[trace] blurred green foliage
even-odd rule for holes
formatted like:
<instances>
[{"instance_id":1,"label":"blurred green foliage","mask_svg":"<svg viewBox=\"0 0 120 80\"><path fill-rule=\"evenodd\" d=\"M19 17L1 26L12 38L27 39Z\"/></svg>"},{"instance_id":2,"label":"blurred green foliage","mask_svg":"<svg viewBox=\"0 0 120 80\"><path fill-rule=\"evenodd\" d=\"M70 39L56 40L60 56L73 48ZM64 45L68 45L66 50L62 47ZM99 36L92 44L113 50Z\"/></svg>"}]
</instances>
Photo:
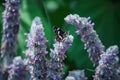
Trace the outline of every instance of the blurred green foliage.
<instances>
[{"instance_id":1,"label":"blurred green foliage","mask_svg":"<svg viewBox=\"0 0 120 80\"><path fill-rule=\"evenodd\" d=\"M120 4L120 0L22 0L21 8L20 13L21 25L18 38L17 53L17 55L22 55L20 56L25 57L25 55L21 52L25 50L26 50L26 43L25 41L26 37L24 34L24 33L28 33L30 28L32 19L36 16L37 16L41 17L45 30L45 32L46 36L49 41L47 47L48 45L48 51L51 46L52 48L52 43L54 42L54 38L55 36L53 32L53 26L57 26L62 28L67 31L70 31L70 35L71 33L74 37L74 41L73 44L66 53L67 57L64 62L65 62L66 67L64 69L66 73L69 70L80 69L84 69L86 74L89 79L90 80L91 80L92 76L94 73L94 69L93 65L90 60L88 56L88 54L85 49L84 51L84 46L83 42L80 41L80 37L79 36L75 34L75 29L73 26L69 25L64 22L64 17L71 13L73 14L75 13L80 15L81 16L88 17L90 16L92 21L96 23L95 24L94 28L97 32L98 33L101 40L106 47L107 48L112 45L117 45L120 47ZM4 6L1 4L5 2L4 0L0 0L0 32L3 32L2 31L2 22L3 24L2 17L2 13L4 10ZM2 34L0 33L0 40Z\"/></svg>"}]
</instances>

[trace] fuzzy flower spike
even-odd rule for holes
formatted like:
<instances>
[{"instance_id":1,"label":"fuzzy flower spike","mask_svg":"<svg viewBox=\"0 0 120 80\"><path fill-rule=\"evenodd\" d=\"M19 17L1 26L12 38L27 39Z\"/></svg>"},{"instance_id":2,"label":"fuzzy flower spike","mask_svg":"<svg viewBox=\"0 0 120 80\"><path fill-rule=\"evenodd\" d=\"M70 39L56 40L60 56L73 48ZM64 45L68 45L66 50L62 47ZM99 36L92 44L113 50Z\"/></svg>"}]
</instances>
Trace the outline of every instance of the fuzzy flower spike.
<instances>
[{"instance_id":1,"label":"fuzzy flower spike","mask_svg":"<svg viewBox=\"0 0 120 80\"><path fill-rule=\"evenodd\" d=\"M7 66L8 66L12 63L13 57L16 52L16 47L17 37L19 29L20 20L19 19L19 11L21 0L4 0L7 2L3 5L5 5L5 11L3 13L3 27L2 36L2 40L1 44L2 42L1 51L1 57L5 59L4 60L5 62L3 63L6 63L4 67Z\"/></svg>"},{"instance_id":2,"label":"fuzzy flower spike","mask_svg":"<svg viewBox=\"0 0 120 80\"><path fill-rule=\"evenodd\" d=\"M119 53L118 48L118 46L114 45L116 46L112 46L110 47L105 51L107 52L101 55L101 61L100 59L99 64L96 69L95 73L94 77L93 75L94 80L120 80L120 68L119 59L117 55Z\"/></svg>"},{"instance_id":3,"label":"fuzzy flower spike","mask_svg":"<svg viewBox=\"0 0 120 80\"><path fill-rule=\"evenodd\" d=\"M67 76L65 80L87 80L87 78L85 76L84 70L72 70L74 71L69 71L69 75Z\"/></svg>"},{"instance_id":4,"label":"fuzzy flower spike","mask_svg":"<svg viewBox=\"0 0 120 80\"><path fill-rule=\"evenodd\" d=\"M98 63L100 59L100 55L104 53L104 47L95 30L93 29L94 23L91 23L90 18L90 17L87 18L83 17L79 17L79 15L75 14L73 15L71 14L69 15L65 18L63 19L69 24L71 24L75 26L77 30L76 33L82 37L82 39L81 39L85 44L85 49L87 49L87 51L89 54L89 56L94 64L94 65L98 65Z\"/></svg>"},{"instance_id":5,"label":"fuzzy flower spike","mask_svg":"<svg viewBox=\"0 0 120 80\"><path fill-rule=\"evenodd\" d=\"M66 34L66 36L61 40L57 40L56 38L54 45L53 43L54 49L50 49L51 53L50 51L50 56L51 58L48 62L48 75L47 78L48 76L47 80L61 80L62 78L62 74L64 74L63 71L62 67L63 69L63 61L65 57L65 53L68 48L69 48L73 41L73 36L68 34Z\"/></svg>"},{"instance_id":6,"label":"fuzzy flower spike","mask_svg":"<svg viewBox=\"0 0 120 80\"><path fill-rule=\"evenodd\" d=\"M10 65L8 73L9 73L9 75L8 80L30 80L30 74L27 67L28 61L25 59L23 59L19 56L18 56L14 58L13 62L14 63Z\"/></svg>"},{"instance_id":7,"label":"fuzzy flower spike","mask_svg":"<svg viewBox=\"0 0 120 80\"><path fill-rule=\"evenodd\" d=\"M28 50L26 51L26 55L27 55L29 59L30 69L31 76L31 80L46 80L46 73L47 69L46 64L46 60L45 55L47 54L46 47L46 43L47 41L45 37L43 36L45 35L43 26L41 21L39 17L35 17L32 22L31 29L30 28L30 33L26 35L28 36L27 43Z\"/></svg>"}]
</instances>

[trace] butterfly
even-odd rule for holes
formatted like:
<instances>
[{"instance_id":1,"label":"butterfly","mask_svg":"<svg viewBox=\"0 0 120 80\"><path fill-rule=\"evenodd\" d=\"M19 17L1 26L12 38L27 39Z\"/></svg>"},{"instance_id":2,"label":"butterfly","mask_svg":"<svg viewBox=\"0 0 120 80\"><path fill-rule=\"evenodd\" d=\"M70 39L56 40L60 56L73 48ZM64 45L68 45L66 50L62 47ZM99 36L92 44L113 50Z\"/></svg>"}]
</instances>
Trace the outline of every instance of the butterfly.
<instances>
[{"instance_id":1,"label":"butterfly","mask_svg":"<svg viewBox=\"0 0 120 80\"><path fill-rule=\"evenodd\" d=\"M54 31L56 35L56 40L60 42L61 41L65 38L68 33L69 32L65 32L61 29L57 27L54 27Z\"/></svg>"}]
</instances>

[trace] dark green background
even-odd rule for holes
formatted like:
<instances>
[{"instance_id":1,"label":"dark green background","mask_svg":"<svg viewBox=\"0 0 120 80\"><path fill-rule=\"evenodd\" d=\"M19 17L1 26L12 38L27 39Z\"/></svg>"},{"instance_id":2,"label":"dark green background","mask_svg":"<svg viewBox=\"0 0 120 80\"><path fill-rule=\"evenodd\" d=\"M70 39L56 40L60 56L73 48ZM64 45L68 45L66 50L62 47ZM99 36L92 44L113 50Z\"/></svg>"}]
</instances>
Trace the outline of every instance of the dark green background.
<instances>
[{"instance_id":1,"label":"dark green background","mask_svg":"<svg viewBox=\"0 0 120 80\"><path fill-rule=\"evenodd\" d=\"M83 17L91 17L92 22L96 23L95 24L94 28L97 32L98 33L101 40L106 47L107 48L112 45L118 45L120 48L120 0L22 0L21 8L20 11L21 25L18 38L17 50L17 54L15 55L20 55L23 57L25 57L22 51L26 50L26 41L25 43L26 36L23 34L27 32L28 33L30 28L32 19L36 16L37 16L41 17L45 29L45 33L47 38L49 41L47 45L48 47L47 49L49 50L50 46L51 48L54 41L54 38L55 36L53 32L53 26L56 26L61 27L65 30L70 32L74 37L74 41L73 44L66 53L67 57L64 62L65 62L66 67L64 69L66 73L69 70L80 69L84 69L87 77L89 77L89 80L91 79L93 74L94 74L94 69L93 65L90 60L88 56L88 54L85 49L84 51L84 46L83 42L80 41L80 37L79 36L75 34L75 29L73 26L69 25L64 22L64 17L71 13L74 14L74 13L78 14ZM4 6L1 4L5 1L4 0L0 0L0 33L2 30L2 22L3 24L2 17L2 13L4 10ZM0 34L0 40L1 38L1 32Z\"/></svg>"}]
</instances>

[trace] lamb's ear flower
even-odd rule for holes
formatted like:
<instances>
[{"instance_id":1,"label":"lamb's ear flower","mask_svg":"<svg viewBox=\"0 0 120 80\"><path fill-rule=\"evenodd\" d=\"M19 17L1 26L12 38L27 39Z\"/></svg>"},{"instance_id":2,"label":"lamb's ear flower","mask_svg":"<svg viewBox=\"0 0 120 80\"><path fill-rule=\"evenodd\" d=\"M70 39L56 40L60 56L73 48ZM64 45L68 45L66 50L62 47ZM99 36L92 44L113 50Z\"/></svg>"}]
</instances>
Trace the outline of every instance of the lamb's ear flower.
<instances>
[{"instance_id":1,"label":"lamb's ear flower","mask_svg":"<svg viewBox=\"0 0 120 80\"><path fill-rule=\"evenodd\" d=\"M5 59L4 60L5 62L3 63L7 63L4 65L8 66L12 63L13 57L16 52L16 47L17 37L19 29L20 20L19 19L19 11L21 0L4 0L7 2L3 5L5 5L5 11L3 13L3 27L2 36L1 53L1 57Z\"/></svg>"},{"instance_id":2,"label":"lamb's ear flower","mask_svg":"<svg viewBox=\"0 0 120 80\"><path fill-rule=\"evenodd\" d=\"M91 23L90 17L87 18L83 17L79 17L79 15L75 14L73 15L71 14L64 18L64 20L69 24L71 24L75 26L77 30L76 33L82 37L82 39L81 39L85 44L85 49L87 49L87 51L89 54L89 56L94 64L97 65L98 65L98 63L100 59L100 55L104 53L104 47L95 30L93 29L94 23Z\"/></svg>"},{"instance_id":3,"label":"lamb's ear flower","mask_svg":"<svg viewBox=\"0 0 120 80\"><path fill-rule=\"evenodd\" d=\"M107 52L101 55L101 59L100 59L98 67L96 69L95 75L93 76L94 80L120 80L120 68L119 59L117 55L119 51L118 50L118 46L113 46L109 47L106 51Z\"/></svg>"},{"instance_id":4,"label":"lamb's ear flower","mask_svg":"<svg viewBox=\"0 0 120 80\"><path fill-rule=\"evenodd\" d=\"M47 68L46 64L47 60L46 61L45 55L47 54L46 47L46 43L47 41L45 37L43 36L45 35L43 26L41 21L39 17L35 17L32 22L31 29L30 28L30 33L27 34L28 39L25 41L27 41L27 45L28 49L26 52L27 57L28 55L29 61L30 71L31 75L31 79L34 80L46 80Z\"/></svg>"},{"instance_id":5,"label":"lamb's ear flower","mask_svg":"<svg viewBox=\"0 0 120 80\"><path fill-rule=\"evenodd\" d=\"M84 70L76 70L72 71L69 71L69 73L65 80L87 80L87 78L85 76Z\"/></svg>"},{"instance_id":6,"label":"lamb's ear flower","mask_svg":"<svg viewBox=\"0 0 120 80\"><path fill-rule=\"evenodd\" d=\"M15 57L13 61L13 65L12 63L9 67L9 72L8 70L9 75L8 80L30 80L30 74L28 68L27 69L28 62L25 58L24 60L19 56L17 57Z\"/></svg>"},{"instance_id":7,"label":"lamb's ear flower","mask_svg":"<svg viewBox=\"0 0 120 80\"><path fill-rule=\"evenodd\" d=\"M53 43L54 49L50 49L51 53L50 51L50 56L51 58L48 62L48 71L47 74L48 72L47 80L61 80L62 76L63 73L64 75L63 69L62 69L64 65L63 66L63 61L65 57L65 53L68 48L69 48L73 41L73 36L68 34L67 34L65 38L63 40L59 41L55 40L55 41L54 45Z\"/></svg>"}]
</instances>

